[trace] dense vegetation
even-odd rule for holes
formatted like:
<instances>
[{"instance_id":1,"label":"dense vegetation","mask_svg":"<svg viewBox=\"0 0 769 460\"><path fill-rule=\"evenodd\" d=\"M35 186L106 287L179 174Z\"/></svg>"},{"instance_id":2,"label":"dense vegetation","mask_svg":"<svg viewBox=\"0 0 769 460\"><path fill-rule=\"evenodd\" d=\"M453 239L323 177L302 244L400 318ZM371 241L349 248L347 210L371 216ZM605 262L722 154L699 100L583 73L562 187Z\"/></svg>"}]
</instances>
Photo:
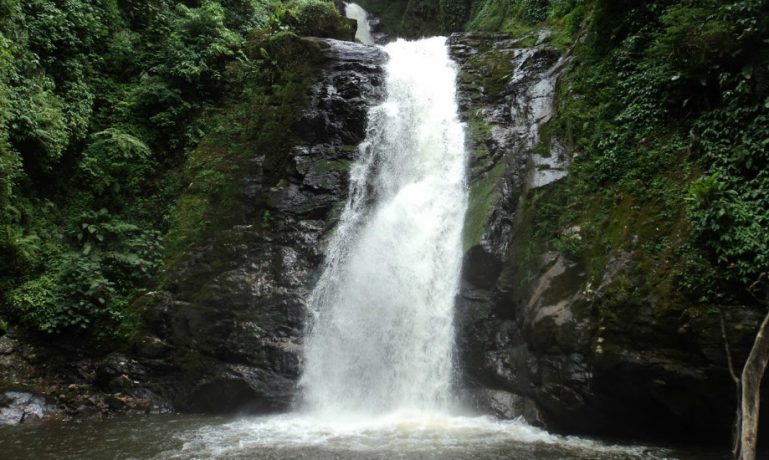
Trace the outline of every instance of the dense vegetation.
<instances>
[{"instance_id":1,"label":"dense vegetation","mask_svg":"<svg viewBox=\"0 0 769 460\"><path fill-rule=\"evenodd\" d=\"M612 251L632 251L634 276L615 287L606 308L632 308L640 295L656 295L669 307L687 308L686 315L703 315L733 304L760 304L767 289L765 274L769 268L769 179L767 175L769 138L769 6L765 0L620 2L598 1L590 2L555 2L547 16L556 29L555 42L576 42L579 34L583 39L573 50L575 60L560 87L558 115L546 132L565 141L578 156L567 182L537 197L544 205L534 211L535 232L550 245L584 262L593 276L599 275Z\"/></svg>"},{"instance_id":2,"label":"dense vegetation","mask_svg":"<svg viewBox=\"0 0 769 460\"><path fill-rule=\"evenodd\" d=\"M107 0L0 0L0 319L48 333L74 332L90 338L130 334L135 325L128 306L137 293L156 284L158 271L201 237L212 214L224 204L237 162L220 156L215 146L234 140L243 149L271 149L279 140L297 97L296 77L281 54L292 31L302 34L344 36L349 32L329 0L209 0L178 3L168 0L119 1ZM697 314L735 303L757 304L769 259L769 1L663 0L642 2L607 0L360 0L360 4L381 15L387 33L411 36L462 30L505 31L525 36L545 27L552 29L551 43L575 57L559 88L557 117L545 128L543 146L555 135L577 154L568 180L534 195L530 201L531 234L523 243L556 249L585 264L590 275L598 277L612 251L633 251L636 277L618 285L608 308L632 305L634 292L654 293L683 308L698 304ZM241 114L227 100L248 100Z\"/></svg>"},{"instance_id":3,"label":"dense vegetation","mask_svg":"<svg viewBox=\"0 0 769 460\"><path fill-rule=\"evenodd\" d=\"M9 321L39 332L77 336L102 343L131 334L137 325L128 306L137 293L156 284L159 269L202 234L216 198L226 192L226 164L199 144L209 134L226 126L232 137L245 130L278 140L282 101L292 98L291 61L281 62L292 33L351 37L351 25L340 17L330 0L209 0L181 2L166 0L121 1L111 0L0 0L0 326ZM228 99L247 100L254 113L234 114L224 121L222 108ZM265 148L265 144L253 143L250 148Z\"/></svg>"},{"instance_id":4,"label":"dense vegetation","mask_svg":"<svg viewBox=\"0 0 769 460\"><path fill-rule=\"evenodd\" d=\"M554 1L552 6L548 0L359 0L358 3L381 18L383 31L389 35L401 37L419 37L468 30L476 30L490 32L510 32L518 34L524 34L541 25L554 9L555 16L559 16L563 7L570 9L574 6L571 2Z\"/></svg>"}]
</instances>

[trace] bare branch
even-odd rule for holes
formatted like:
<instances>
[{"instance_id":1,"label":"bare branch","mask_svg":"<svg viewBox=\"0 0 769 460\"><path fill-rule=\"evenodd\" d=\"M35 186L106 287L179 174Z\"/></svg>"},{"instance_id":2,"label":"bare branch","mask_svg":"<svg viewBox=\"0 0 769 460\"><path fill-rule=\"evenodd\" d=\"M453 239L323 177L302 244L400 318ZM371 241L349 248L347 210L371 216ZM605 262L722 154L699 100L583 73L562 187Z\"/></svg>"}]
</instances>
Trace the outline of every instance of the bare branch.
<instances>
[{"instance_id":1,"label":"bare branch","mask_svg":"<svg viewBox=\"0 0 769 460\"><path fill-rule=\"evenodd\" d=\"M735 386L737 407L732 432L732 454L733 458L738 459L740 454L741 442L742 415L741 404L741 392L742 394L741 382L735 371L727 333L725 325L725 321L723 311L719 308L719 316L722 340L723 340L728 369Z\"/></svg>"},{"instance_id":2,"label":"bare branch","mask_svg":"<svg viewBox=\"0 0 769 460\"><path fill-rule=\"evenodd\" d=\"M761 283L762 284L769 276L766 272L762 272L754 282L748 287L748 291L751 296L760 303L765 305L769 305L769 286L763 286L764 288L763 298L759 297L755 292Z\"/></svg>"},{"instance_id":3,"label":"bare branch","mask_svg":"<svg viewBox=\"0 0 769 460\"><path fill-rule=\"evenodd\" d=\"M721 334L724 346L728 367L729 372L735 384L739 387L740 383L740 380L735 371L734 367L725 325L725 321L723 311L719 309L719 318L720 322Z\"/></svg>"}]
</instances>

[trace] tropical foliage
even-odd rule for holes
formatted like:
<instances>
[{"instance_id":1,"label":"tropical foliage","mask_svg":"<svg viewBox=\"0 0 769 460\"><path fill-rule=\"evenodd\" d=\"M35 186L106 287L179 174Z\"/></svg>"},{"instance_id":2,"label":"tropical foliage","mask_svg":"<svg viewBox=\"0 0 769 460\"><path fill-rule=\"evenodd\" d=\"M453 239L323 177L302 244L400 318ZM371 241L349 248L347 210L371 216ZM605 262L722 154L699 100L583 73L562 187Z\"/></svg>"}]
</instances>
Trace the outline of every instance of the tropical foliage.
<instances>
[{"instance_id":1,"label":"tropical foliage","mask_svg":"<svg viewBox=\"0 0 769 460\"><path fill-rule=\"evenodd\" d=\"M155 0L120 2L113 0L0 0L0 316L46 333L76 333L86 338L106 339L131 333L134 322L127 307L139 290L152 286L164 259L171 257L162 237L190 202L181 188L192 152L210 129L217 110L226 98L243 91L246 80L257 86L263 83L248 76L273 71L275 64L249 52L249 43L291 30L308 35L349 36L349 24L342 20L330 0L205 0L190 2ZM175 229L175 239L188 238Z\"/></svg>"}]
</instances>

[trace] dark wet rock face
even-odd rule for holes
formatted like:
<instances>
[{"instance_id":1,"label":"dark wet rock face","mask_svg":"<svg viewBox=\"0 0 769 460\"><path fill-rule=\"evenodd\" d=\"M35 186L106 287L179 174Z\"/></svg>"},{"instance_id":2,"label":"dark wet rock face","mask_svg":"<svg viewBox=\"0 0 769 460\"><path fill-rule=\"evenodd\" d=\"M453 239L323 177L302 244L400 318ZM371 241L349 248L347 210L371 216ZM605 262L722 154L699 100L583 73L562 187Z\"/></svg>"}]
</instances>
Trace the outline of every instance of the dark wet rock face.
<instances>
[{"instance_id":1,"label":"dark wet rock face","mask_svg":"<svg viewBox=\"0 0 769 460\"><path fill-rule=\"evenodd\" d=\"M640 296L633 304L617 305L612 295L623 286L644 286L643 273L633 269L633 253L619 250L610 253L597 283L588 278L585 267L562 254L546 251L531 242L532 224L527 210L531 196L555 186L567 175L571 154L555 136L539 147L541 129L553 116L553 98L560 74L570 61L544 44L528 46L504 34L454 34L450 39L451 53L460 66L459 98L462 115L468 125L468 146L471 153L470 203L465 230L465 252L461 290L457 300L457 340L465 397L470 405L501 417L521 417L565 432L677 437L728 437L734 414L734 387L728 375L717 317L687 319L667 308L652 294ZM760 320L737 307L727 314L726 322L733 352L739 367L752 340L744 333ZM579 239L580 227L564 229L563 234Z\"/></svg>"},{"instance_id":2,"label":"dark wet rock face","mask_svg":"<svg viewBox=\"0 0 769 460\"><path fill-rule=\"evenodd\" d=\"M521 198L529 188L539 186L540 169L531 167L535 156L532 148L539 142L539 129L551 118L555 85L564 60L546 44L527 48L506 34L476 34L454 34L449 39L451 53L460 66L459 102L463 118L468 122L469 134L471 198L466 225L465 250L461 290L457 304L457 322L459 353L463 365L464 381L471 395L470 402L475 406L502 417L524 416L533 423L542 423L542 416L534 402L537 388L542 388L543 362L532 350L526 332L529 323L548 323L554 319L562 322L571 315L567 308L545 310L538 308L543 300L533 298L518 310L511 303L514 290L508 260ZM556 273L549 282L556 282L561 273Z\"/></svg>"},{"instance_id":3,"label":"dark wet rock face","mask_svg":"<svg viewBox=\"0 0 769 460\"><path fill-rule=\"evenodd\" d=\"M153 335L142 342L141 351L145 359L164 355L175 370L154 382L178 409L203 412L230 412L238 410L265 412L286 409L293 401L300 372L301 342L306 311L305 303L317 277L323 257L324 239L329 233L347 194L349 166L356 156L356 147L365 137L368 108L384 97L382 66L385 56L379 49L347 42L309 39L318 46L323 56L317 82L311 89L309 105L291 129L298 142L291 147L284 170L267 169L269 152L254 152L253 170L243 182L242 223L216 232L202 245L187 253L169 272L168 293L152 293L140 301ZM112 383L114 371L109 367L104 369L104 380Z\"/></svg>"},{"instance_id":4,"label":"dark wet rock face","mask_svg":"<svg viewBox=\"0 0 769 460\"><path fill-rule=\"evenodd\" d=\"M163 359L149 358L140 360L116 353L99 358L73 344L62 341L53 346L50 342L16 329L11 329L0 338L0 424L30 423L39 421L81 419L99 420L112 413L141 414L165 412L171 409L169 404L151 389L150 381L165 375L174 368ZM150 348L155 353L168 351L154 343Z\"/></svg>"}]
</instances>

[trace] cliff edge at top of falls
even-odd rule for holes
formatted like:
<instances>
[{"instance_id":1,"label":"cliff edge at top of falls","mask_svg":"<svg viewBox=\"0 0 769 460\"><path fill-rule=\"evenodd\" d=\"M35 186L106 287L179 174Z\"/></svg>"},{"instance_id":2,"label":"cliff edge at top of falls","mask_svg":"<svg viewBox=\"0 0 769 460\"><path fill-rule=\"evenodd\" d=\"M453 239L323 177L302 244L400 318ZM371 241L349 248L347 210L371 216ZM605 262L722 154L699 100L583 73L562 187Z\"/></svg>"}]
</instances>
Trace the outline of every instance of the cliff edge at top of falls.
<instances>
[{"instance_id":1,"label":"cliff edge at top of falls","mask_svg":"<svg viewBox=\"0 0 769 460\"><path fill-rule=\"evenodd\" d=\"M451 53L460 66L459 100L468 129L471 171L470 204L465 227L465 252L462 289L457 301L457 342L465 399L475 407L501 417L524 416L529 422L564 432L659 437L728 439L734 415L734 386L727 369L718 317L686 314L700 306L690 300L673 302L643 280L652 275L641 227L629 246L603 247L597 255L576 255L566 249L557 249L541 236L541 208L559 209L558 192L564 188L572 161L578 154L548 125L557 114L558 97L570 96L567 91L558 91L560 79L573 58L549 45L544 31L538 40L521 41L505 34L487 33L453 34L450 39ZM725 322L733 353L739 363L746 357L760 313L745 306L730 308ZM565 241L582 241L579 227L559 229Z\"/></svg>"}]
</instances>

